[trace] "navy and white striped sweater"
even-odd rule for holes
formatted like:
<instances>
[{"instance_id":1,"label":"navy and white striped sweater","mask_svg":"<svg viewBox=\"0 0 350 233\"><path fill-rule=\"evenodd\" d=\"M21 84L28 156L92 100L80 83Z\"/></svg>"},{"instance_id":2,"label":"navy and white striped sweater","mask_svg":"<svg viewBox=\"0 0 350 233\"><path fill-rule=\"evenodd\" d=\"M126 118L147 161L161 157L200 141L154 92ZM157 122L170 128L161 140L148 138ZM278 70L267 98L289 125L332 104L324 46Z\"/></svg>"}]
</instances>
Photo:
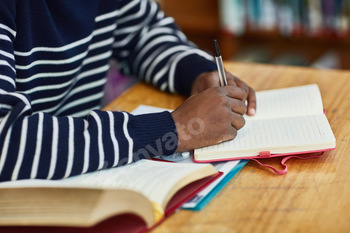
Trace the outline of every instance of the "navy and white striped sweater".
<instances>
[{"instance_id":1,"label":"navy and white striped sweater","mask_svg":"<svg viewBox=\"0 0 350 233\"><path fill-rule=\"evenodd\" d=\"M193 80L199 73L216 69L211 56L196 48L176 27L172 18L166 17L154 2L143 0L19 0L0 0L0 181L31 178L50 179L58 179L109 167L123 165L141 157L143 152L152 148L164 154L172 154L176 149L178 141L176 133L176 128L171 115L167 112L137 116L122 112L107 112L99 110L108 68L108 62L111 57L116 59L120 70L126 74L133 75L166 91L189 94Z\"/></svg>"}]
</instances>

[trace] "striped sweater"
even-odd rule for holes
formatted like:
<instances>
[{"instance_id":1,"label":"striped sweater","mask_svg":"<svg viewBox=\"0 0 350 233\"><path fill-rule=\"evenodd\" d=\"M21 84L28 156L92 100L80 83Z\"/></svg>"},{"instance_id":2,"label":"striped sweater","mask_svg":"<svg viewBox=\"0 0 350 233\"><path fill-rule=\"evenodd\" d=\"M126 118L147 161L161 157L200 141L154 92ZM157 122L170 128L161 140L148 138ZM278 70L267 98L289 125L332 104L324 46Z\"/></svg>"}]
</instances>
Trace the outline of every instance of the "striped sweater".
<instances>
[{"instance_id":1,"label":"striped sweater","mask_svg":"<svg viewBox=\"0 0 350 233\"><path fill-rule=\"evenodd\" d=\"M115 166L120 166L156 154L172 154L176 149L178 141L175 124L170 114L166 112L136 116L123 112L100 111L100 105L110 58L116 59L121 72L132 75L165 91L184 94L189 94L193 80L199 73L216 69L211 56L196 48L178 29L171 18L165 16L156 3L144 0L0 0L0 181L34 178L41 179L58 179Z\"/></svg>"}]
</instances>

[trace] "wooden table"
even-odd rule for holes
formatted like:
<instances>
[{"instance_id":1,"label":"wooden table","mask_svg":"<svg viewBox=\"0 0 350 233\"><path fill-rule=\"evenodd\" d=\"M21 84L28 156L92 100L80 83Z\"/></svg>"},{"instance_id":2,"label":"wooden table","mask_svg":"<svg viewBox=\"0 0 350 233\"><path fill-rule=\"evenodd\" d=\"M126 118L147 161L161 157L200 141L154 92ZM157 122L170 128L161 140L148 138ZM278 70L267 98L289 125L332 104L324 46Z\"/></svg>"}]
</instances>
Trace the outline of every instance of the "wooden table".
<instances>
[{"instance_id":1,"label":"wooden table","mask_svg":"<svg viewBox=\"0 0 350 233\"><path fill-rule=\"evenodd\" d=\"M289 167L289 172L282 176L276 175L251 161L232 179L202 211L196 212L181 210L171 216L154 230L153 233L166 232L182 232L186 233L207 232L256 232L319 232L350 232L350 90L350 71L331 71L280 66L234 63L226 63L225 68L239 77L251 86L257 91L262 90L317 83L319 86L329 121L337 140L337 149L326 153L320 158L305 160L290 159L287 163ZM131 111L140 104L145 104L168 108L175 108L183 101L185 97L162 93L145 84L137 84L109 105L106 109ZM271 159L272 164L278 164L278 159Z\"/></svg>"}]
</instances>

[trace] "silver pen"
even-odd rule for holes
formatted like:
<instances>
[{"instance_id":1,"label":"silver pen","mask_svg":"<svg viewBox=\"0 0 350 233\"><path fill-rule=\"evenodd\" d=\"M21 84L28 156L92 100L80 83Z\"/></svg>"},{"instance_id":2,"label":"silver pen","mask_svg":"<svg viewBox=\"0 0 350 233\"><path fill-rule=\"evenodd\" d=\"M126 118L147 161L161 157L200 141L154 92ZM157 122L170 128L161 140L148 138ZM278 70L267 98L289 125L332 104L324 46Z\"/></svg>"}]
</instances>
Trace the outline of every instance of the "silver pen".
<instances>
[{"instance_id":1,"label":"silver pen","mask_svg":"<svg viewBox=\"0 0 350 233\"><path fill-rule=\"evenodd\" d=\"M221 55L219 47L218 42L215 38L214 40L215 56L215 60L217 65L219 76L220 82L220 86L227 86L227 82L225 72Z\"/></svg>"}]
</instances>

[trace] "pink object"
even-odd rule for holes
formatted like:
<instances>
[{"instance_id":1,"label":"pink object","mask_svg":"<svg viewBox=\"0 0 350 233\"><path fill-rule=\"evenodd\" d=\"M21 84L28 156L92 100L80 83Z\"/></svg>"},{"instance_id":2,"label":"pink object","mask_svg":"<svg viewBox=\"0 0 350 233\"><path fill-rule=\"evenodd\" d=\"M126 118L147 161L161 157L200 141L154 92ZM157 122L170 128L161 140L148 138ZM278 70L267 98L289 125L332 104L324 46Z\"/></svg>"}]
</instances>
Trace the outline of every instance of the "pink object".
<instances>
[{"instance_id":1,"label":"pink object","mask_svg":"<svg viewBox=\"0 0 350 233\"><path fill-rule=\"evenodd\" d=\"M115 62L111 62L111 65L109 70L107 73L107 80L104 89L104 97L102 101L102 106L104 106L112 101L123 93L134 84L138 81L135 77L126 76L120 73Z\"/></svg>"},{"instance_id":2,"label":"pink object","mask_svg":"<svg viewBox=\"0 0 350 233\"><path fill-rule=\"evenodd\" d=\"M240 157L236 157L231 159L227 159L207 160L202 160L198 161L193 158L193 161L198 163L202 163L217 162L222 161L235 160L250 159L256 162L262 166L272 169L276 174L281 175L286 174L288 171L287 165L284 163L291 158L306 159L319 157L323 155L325 151L328 151L336 149L336 147L334 148L329 148L320 150L316 150L300 152L290 153L272 154L268 151L263 151L258 154L260 155L252 156ZM262 159L278 157L282 157L283 156L285 157L281 160L281 164L283 168L283 170L279 170L274 167L270 165L261 163L258 159ZM299 156L301 155L305 155L306 153L306 156Z\"/></svg>"}]
</instances>

